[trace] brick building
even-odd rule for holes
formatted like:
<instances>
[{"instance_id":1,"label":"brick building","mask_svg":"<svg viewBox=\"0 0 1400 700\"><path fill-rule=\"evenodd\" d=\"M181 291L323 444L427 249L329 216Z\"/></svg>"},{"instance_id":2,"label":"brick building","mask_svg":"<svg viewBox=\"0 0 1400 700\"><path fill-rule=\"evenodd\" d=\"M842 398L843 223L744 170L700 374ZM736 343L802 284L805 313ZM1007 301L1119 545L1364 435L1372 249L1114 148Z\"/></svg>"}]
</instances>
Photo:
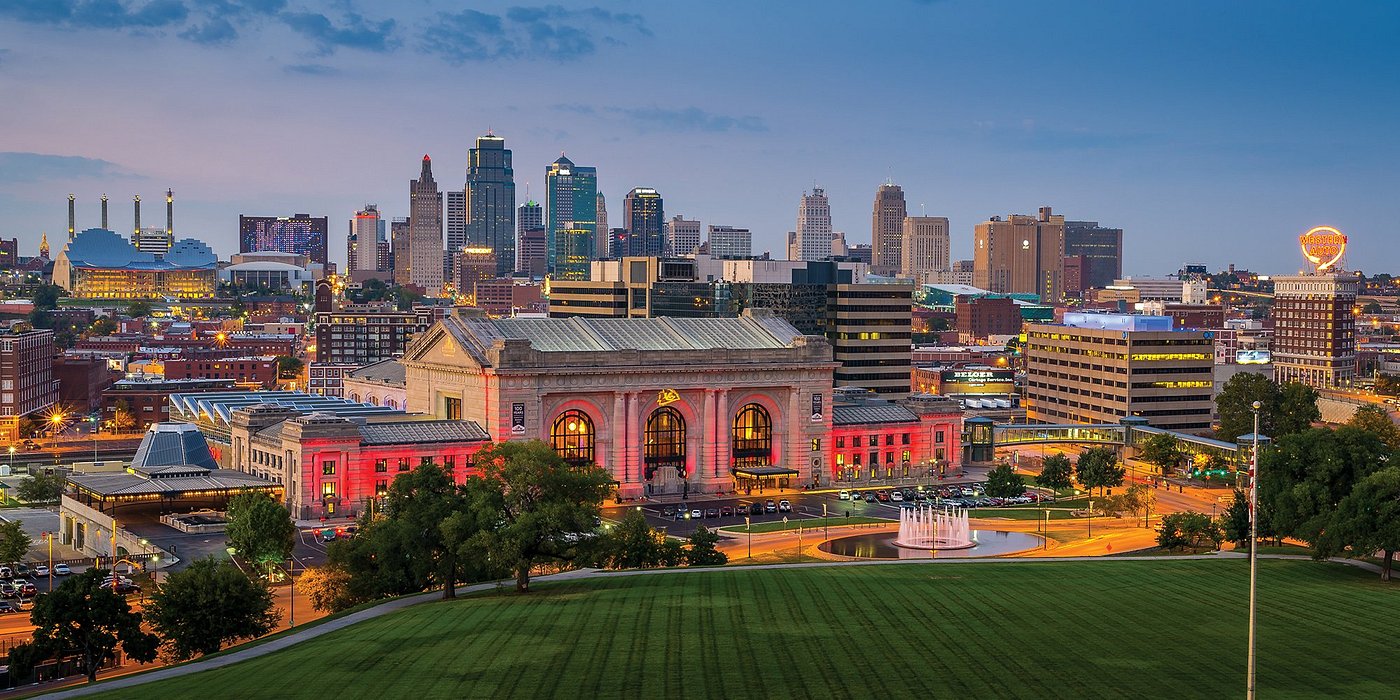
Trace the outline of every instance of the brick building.
<instances>
[{"instance_id":1,"label":"brick building","mask_svg":"<svg viewBox=\"0 0 1400 700\"><path fill-rule=\"evenodd\" d=\"M269 389L275 387L277 382L277 367L276 358L272 356L243 356L239 357L205 357L170 359L164 361L164 375L166 379L233 379L236 385Z\"/></svg>"}]
</instances>

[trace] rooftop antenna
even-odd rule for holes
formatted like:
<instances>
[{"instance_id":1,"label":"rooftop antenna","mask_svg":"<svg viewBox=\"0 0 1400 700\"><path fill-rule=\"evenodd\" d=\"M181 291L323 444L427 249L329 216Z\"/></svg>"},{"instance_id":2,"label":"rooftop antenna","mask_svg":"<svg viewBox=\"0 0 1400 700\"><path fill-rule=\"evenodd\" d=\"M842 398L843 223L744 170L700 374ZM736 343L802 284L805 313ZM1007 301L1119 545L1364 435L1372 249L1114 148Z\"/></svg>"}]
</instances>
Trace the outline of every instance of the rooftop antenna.
<instances>
[{"instance_id":1,"label":"rooftop antenna","mask_svg":"<svg viewBox=\"0 0 1400 700\"><path fill-rule=\"evenodd\" d=\"M922 217L926 216L926 212L925 207L927 205L921 203L920 206L921 217Z\"/></svg>"}]
</instances>

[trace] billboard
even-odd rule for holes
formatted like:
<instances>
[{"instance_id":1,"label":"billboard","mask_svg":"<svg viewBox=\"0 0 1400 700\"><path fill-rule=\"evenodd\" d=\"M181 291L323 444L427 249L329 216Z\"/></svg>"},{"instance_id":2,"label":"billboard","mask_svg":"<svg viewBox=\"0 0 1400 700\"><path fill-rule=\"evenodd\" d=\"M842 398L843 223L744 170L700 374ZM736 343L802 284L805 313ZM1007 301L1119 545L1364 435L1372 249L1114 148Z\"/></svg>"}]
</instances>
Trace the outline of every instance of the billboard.
<instances>
[{"instance_id":1,"label":"billboard","mask_svg":"<svg viewBox=\"0 0 1400 700\"><path fill-rule=\"evenodd\" d=\"M946 396L975 394L990 395L1006 395L1015 393L1014 370L983 367L975 368L958 368L942 370L939 374L939 384L938 393Z\"/></svg>"},{"instance_id":2,"label":"billboard","mask_svg":"<svg viewBox=\"0 0 1400 700\"><path fill-rule=\"evenodd\" d=\"M1236 353L1236 363L1241 365L1262 364L1267 364L1271 363L1271 355L1270 351L1264 350L1238 350Z\"/></svg>"}]
</instances>

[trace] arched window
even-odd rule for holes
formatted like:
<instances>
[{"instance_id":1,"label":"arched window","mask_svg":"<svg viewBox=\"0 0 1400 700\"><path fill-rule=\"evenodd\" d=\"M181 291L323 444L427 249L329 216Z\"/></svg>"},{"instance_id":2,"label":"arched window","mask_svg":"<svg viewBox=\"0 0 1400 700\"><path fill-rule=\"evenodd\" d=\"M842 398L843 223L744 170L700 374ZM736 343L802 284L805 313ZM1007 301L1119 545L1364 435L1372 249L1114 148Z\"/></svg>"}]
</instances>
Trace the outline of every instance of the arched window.
<instances>
[{"instance_id":1,"label":"arched window","mask_svg":"<svg viewBox=\"0 0 1400 700\"><path fill-rule=\"evenodd\" d=\"M680 478L686 478L686 425L683 417L678 410L670 406L659 408L648 417L644 432L644 460L646 467L646 478L650 479L657 467L670 466L677 468Z\"/></svg>"},{"instance_id":2,"label":"arched window","mask_svg":"<svg viewBox=\"0 0 1400 700\"><path fill-rule=\"evenodd\" d=\"M765 466L772 463L772 422L768 411L758 404L751 403L743 406L735 416L732 427L732 445L733 466L738 467Z\"/></svg>"},{"instance_id":3,"label":"arched window","mask_svg":"<svg viewBox=\"0 0 1400 700\"><path fill-rule=\"evenodd\" d=\"M554 450L567 462L574 464L592 463L594 459L595 430L592 420L584 413L573 408L559 415L554 421L551 431L551 443Z\"/></svg>"},{"instance_id":4,"label":"arched window","mask_svg":"<svg viewBox=\"0 0 1400 700\"><path fill-rule=\"evenodd\" d=\"M352 392L349 396L349 400L356 403L360 402L360 398L358 394Z\"/></svg>"},{"instance_id":5,"label":"arched window","mask_svg":"<svg viewBox=\"0 0 1400 700\"><path fill-rule=\"evenodd\" d=\"M386 406L391 409L397 410L399 408L396 400L390 399L386 402Z\"/></svg>"}]
</instances>

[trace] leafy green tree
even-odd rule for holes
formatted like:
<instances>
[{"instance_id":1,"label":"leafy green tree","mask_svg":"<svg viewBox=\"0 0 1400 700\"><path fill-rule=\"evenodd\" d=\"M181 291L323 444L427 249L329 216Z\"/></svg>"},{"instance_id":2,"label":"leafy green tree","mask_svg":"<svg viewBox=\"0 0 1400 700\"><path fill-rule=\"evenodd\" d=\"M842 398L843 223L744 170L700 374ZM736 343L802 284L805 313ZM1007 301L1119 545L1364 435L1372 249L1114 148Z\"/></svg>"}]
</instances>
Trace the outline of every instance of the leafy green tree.
<instances>
[{"instance_id":1,"label":"leafy green tree","mask_svg":"<svg viewBox=\"0 0 1400 700\"><path fill-rule=\"evenodd\" d=\"M16 562L21 561L32 545L32 539L24 530L20 521L16 520L5 520L0 522L0 562Z\"/></svg>"},{"instance_id":2,"label":"leafy green tree","mask_svg":"<svg viewBox=\"0 0 1400 700\"><path fill-rule=\"evenodd\" d=\"M1384 407L1374 404L1368 404L1357 409L1347 424L1376 435L1383 442L1393 450L1400 450L1400 430Z\"/></svg>"},{"instance_id":3,"label":"leafy green tree","mask_svg":"<svg viewBox=\"0 0 1400 700\"><path fill-rule=\"evenodd\" d=\"M134 414L127 399L123 398L117 400L113 407L112 427L117 432L125 432L136 427L136 419Z\"/></svg>"},{"instance_id":4,"label":"leafy green tree","mask_svg":"<svg viewBox=\"0 0 1400 700\"><path fill-rule=\"evenodd\" d=\"M1321 420L1321 412L1317 405L1318 394L1313 388L1298 382L1288 382L1281 387L1278 406L1273 426L1275 433L1272 438L1306 431L1311 428L1313 423Z\"/></svg>"},{"instance_id":5,"label":"leafy green tree","mask_svg":"<svg viewBox=\"0 0 1400 700\"><path fill-rule=\"evenodd\" d=\"M49 474L40 472L31 474L30 478L24 480L16 490L17 499L30 503L50 503L59 501L67 482L65 477L60 474Z\"/></svg>"},{"instance_id":6,"label":"leafy green tree","mask_svg":"<svg viewBox=\"0 0 1400 700\"><path fill-rule=\"evenodd\" d=\"M1239 548L1246 550L1253 545L1250 541L1250 523L1248 498L1243 491L1237 489L1230 505L1220 518L1220 522L1225 540L1233 543Z\"/></svg>"},{"instance_id":7,"label":"leafy green tree","mask_svg":"<svg viewBox=\"0 0 1400 700\"><path fill-rule=\"evenodd\" d=\"M137 300L128 304L125 310L125 315L131 318L144 318L150 316L154 310L152 306L149 302Z\"/></svg>"},{"instance_id":8,"label":"leafy green tree","mask_svg":"<svg viewBox=\"0 0 1400 700\"><path fill-rule=\"evenodd\" d=\"M1390 581L1395 551L1400 550L1400 467L1391 466L1373 473L1360 480L1336 507L1314 549L1315 556L1322 558L1335 555L1349 548L1354 556L1367 556L1378 551L1382 552L1381 580Z\"/></svg>"},{"instance_id":9,"label":"leafy green tree","mask_svg":"<svg viewBox=\"0 0 1400 700\"><path fill-rule=\"evenodd\" d=\"M278 377L282 379L294 379L298 377L304 365L302 361L296 357L285 355L275 357Z\"/></svg>"},{"instance_id":10,"label":"leafy green tree","mask_svg":"<svg viewBox=\"0 0 1400 700\"><path fill-rule=\"evenodd\" d=\"M1370 301L1362 308L1362 313L1368 315L1377 315L1383 313L1383 309L1379 303L1375 301Z\"/></svg>"},{"instance_id":11,"label":"leafy green tree","mask_svg":"<svg viewBox=\"0 0 1400 700\"><path fill-rule=\"evenodd\" d=\"M1260 411L1260 432L1266 435L1274 435L1273 417L1278 410L1280 395L1278 385L1268 378L1254 373L1238 373L1226 381L1216 399L1220 423L1216 436L1222 440L1232 442L1240 436L1253 432L1253 403L1258 400L1262 405Z\"/></svg>"},{"instance_id":12,"label":"leafy green tree","mask_svg":"<svg viewBox=\"0 0 1400 700\"><path fill-rule=\"evenodd\" d=\"M421 543L413 541L415 536L403 522L383 517L362 520L357 537L333 541L328 548L329 565L346 573L344 596L350 605L385 597L423 591L427 586L427 567L414 556L422 551Z\"/></svg>"},{"instance_id":13,"label":"leafy green tree","mask_svg":"<svg viewBox=\"0 0 1400 700\"><path fill-rule=\"evenodd\" d=\"M1335 430L1318 428L1282 437L1260 455L1260 483L1261 523L1268 523L1270 530L1278 536L1292 536L1314 545L1327 525L1333 511L1355 484L1385 464L1394 462L1394 453L1374 434L1358 428L1345 425Z\"/></svg>"},{"instance_id":14,"label":"leafy green tree","mask_svg":"<svg viewBox=\"0 0 1400 700\"><path fill-rule=\"evenodd\" d=\"M988 472L985 488L986 495L990 497L1004 498L1024 494L1026 489L1024 477L1018 473L1008 463L1000 463Z\"/></svg>"},{"instance_id":15,"label":"leafy green tree","mask_svg":"<svg viewBox=\"0 0 1400 700\"><path fill-rule=\"evenodd\" d=\"M618 524L606 535L600 538L598 564L604 568L619 569L638 569L655 567L662 564L662 544L666 539L649 524L640 510L629 510Z\"/></svg>"},{"instance_id":16,"label":"leafy green tree","mask_svg":"<svg viewBox=\"0 0 1400 700\"><path fill-rule=\"evenodd\" d=\"M164 647L169 657L178 661L213 653L234 641L258 637L274 629L281 616L275 608L271 591L265 583L251 579L230 562L209 557L193 562L187 569L173 573L154 591L145 607L145 618L164 641Z\"/></svg>"},{"instance_id":17,"label":"leafy green tree","mask_svg":"<svg viewBox=\"0 0 1400 700\"><path fill-rule=\"evenodd\" d=\"M1070 460L1067 456L1057 453L1044 458L1041 471L1034 479L1036 484L1042 487L1058 491L1072 487L1074 469Z\"/></svg>"},{"instance_id":18,"label":"leafy green tree","mask_svg":"<svg viewBox=\"0 0 1400 700\"><path fill-rule=\"evenodd\" d=\"M718 550L717 545L719 536L702 525L695 530L689 538L685 554L686 563L691 566L701 566L722 565L728 563L728 558L726 554Z\"/></svg>"},{"instance_id":19,"label":"leafy green tree","mask_svg":"<svg viewBox=\"0 0 1400 700\"><path fill-rule=\"evenodd\" d=\"M459 555L460 545L475 533L475 525L471 518L458 514L465 509L465 501L451 474L436 464L424 464L407 473L399 475L390 485L383 502L382 513L386 519L397 524L402 543L411 561L411 572L420 590L441 585L444 599L454 598L457 581L461 580L463 561Z\"/></svg>"},{"instance_id":20,"label":"leafy green tree","mask_svg":"<svg viewBox=\"0 0 1400 700\"><path fill-rule=\"evenodd\" d=\"M1218 548L1223 538L1219 525L1207 515L1190 511L1184 511L1164 516L1159 527L1157 540L1160 547L1171 550L1188 549L1194 551Z\"/></svg>"},{"instance_id":21,"label":"leafy green tree","mask_svg":"<svg viewBox=\"0 0 1400 700\"><path fill-rule=\"evenodd\" d=\"M473 539L475 546L493 561L507 563L515 575L517 591L527 591L532 568L541 563L571 561L579 555L579 542L591 537L596 526L601 504L611 488L611 474L593 464L579 465L567 463L546 443L537 441L506 441L483 449L475 457L479 473L470 477L466 484L470 510L482 525Z\"/></svg>"},{"instance_id":22,"label":"leafy green tree","mask_svg":"<svg viewBox=\"0 0 1400 700\"><path fill-rule=\"evenodd\" d=\"M255 492L247 492L230 499L227 508L228 522L226 532L229 542L239 556L262 572L267 572L291 556L296 540L296 528L287 510L269 495Z\"/></svg>"},{"instance_id":23,"label":"leafy green tree","mask_svg":"<svg viewBox=\"0 0 1400 700\"><path fill-rule=\"evenodd\" d=\"M89 328L89 333L94 336L106 336L110 335L117 330L117 323L108 317L103 316L96 319Z\"/></svg>"},{"instance_id":24,"label":"leafy green tree","mask_svg":"<svg viewBox=\"0 0 1400 700\"><path fill-rule=\"evenodd\" d=\"M1180 464L1183 457L1183 452L1179 440L1170 433L1159 433L1150 436L1142 445L1140 459L1156 466L1162 474L1166 475Z\"/></svg>"},{"instance_id":25,"label":"leafy green tree","mask_svg":"<svg viewBox=\"0 0 1400 700\"><path fill-rule=\"evenodd\" d=\"M140 613L132 611L125 598L100 585L110 574L108 570L95 568L67 578L55 591L36 597L30 619L35 627L31 642L14 647L10 655L12 678L27 678L37 664L47 659L77 657L80 668L90 683L95 681L100 666L119 646L125 655L139 662L150 662L156 658L160 641L158 637L142 630Z\"/></svg>"},{"instance_id":26,"label":"leafy green tree","mask_svg":"<svg viewBox=\"0 0 1400 700\"><path fill-rule=\"evenodd\" d=\"M34 307L37 310L52 310L57 308L59 298L64 294L63 289L59 286L51 284L43 284L38 287L35 292L33 297Z\"/></svg>"},{"instance_id":27,"label":"leafy green tree","mask_svg":"<svg viewBox=\"0 0 1400 700\"><path fill-rule=\"evenodd\" d=\"M357 602L349 592L350 575L343 567L328 565L319 567L308 568L297 578L295 584L309 599L314 609L325 612L332 613L351 607Z\"/></svg>"},{"instance_id":28,"label":"leafy green tree","mask_svg":"<svg viewBox=\"0 0 1400 700\"><path fill-rule=\"evenodd\" d=\"M1099 488L1100 490L1121 485L1126 477L1126 468L1119 463L1115 450L1111 447L1096 447L1084 450L1079 456L1075 466L1077 481L1087 489Z\"/></svg>"}]
</instances>

